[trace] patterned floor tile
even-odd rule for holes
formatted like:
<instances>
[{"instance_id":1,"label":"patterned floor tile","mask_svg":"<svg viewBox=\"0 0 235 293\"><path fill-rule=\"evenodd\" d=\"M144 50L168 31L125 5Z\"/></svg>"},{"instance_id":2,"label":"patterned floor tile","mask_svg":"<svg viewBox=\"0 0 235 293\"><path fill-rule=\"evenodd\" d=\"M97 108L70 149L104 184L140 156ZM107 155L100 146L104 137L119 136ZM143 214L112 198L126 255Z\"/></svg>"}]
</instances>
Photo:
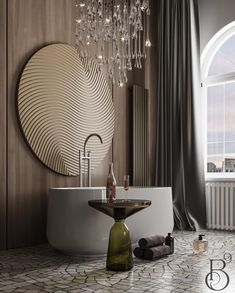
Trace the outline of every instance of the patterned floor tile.
<instances>
[{"instance_id":1,"label":"patterned floor tile","mask_svg":"<svg viewBox=\"0 0 235 293\"><path fill-rule=\"evenodd\" d=\"M221 260L224 260L226 266L224 270L230 279L227 288L221 292L231 293L235 291L235 234L231 232L209 231L203 231L209 242L209 250L207 254L199 255L193 255L192 250L192 242L196 237L198 233L182 231L175 231L173 236L175 237L175 253L165 258L152 261L141 260L134 258L134 266L132 270L128 272L116 272L106 271L105 266L106 261L104 256L96 256L82 257L60 254L48 245L44 245L21 249L17 249L5 251L0 251L0 292L19 292L23 293L52 292L62 293L67 292L75 293L86 292L106 293L107 292L118 293L127 292L131 293L154 292L165 293L169 292L176 293L186 292L191 293L209 293L215 292L206 286L205 279L210 270L210 259L218 259L218 264L214 263L216 269L222 266ZM213 271L221 274L221 279L220 286L225 285L226 280L224 271ZM230 262L224 259L225 253L230 253L234 259ZM213 275L213 281L216 281L216 275Z\"/></svg>"}]
</instances>

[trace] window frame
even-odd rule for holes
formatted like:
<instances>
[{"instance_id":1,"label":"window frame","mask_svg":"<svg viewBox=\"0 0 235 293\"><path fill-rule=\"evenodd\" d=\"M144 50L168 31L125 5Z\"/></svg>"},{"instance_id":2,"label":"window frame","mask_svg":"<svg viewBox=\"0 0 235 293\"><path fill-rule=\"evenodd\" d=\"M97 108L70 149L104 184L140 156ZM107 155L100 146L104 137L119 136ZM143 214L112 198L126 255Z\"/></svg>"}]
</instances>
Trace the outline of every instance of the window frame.
<instances>
[{"instance_id":1,"label":"window frame","mask_svg":"<svg viewBox=\"0 0 235 293\"><path fill-rule=\"evenodd\" d=\"M204 131L203 135L204 157L204 168L205 178L207 181L211 181L219 179L221 181L229 179L230 181L233 180L235 181L235 172L232 173L222 172L221 173L213 172L208 173L207 170L207 87L212 86L234 82L235 82L235 72L224 74L212 76L208 76L208 72L212 61L219 48L233 35L235 35L235 20L224 27L213 36L206 46L201 55L201 77L202 95L203 99L202 103L203 107L202 111L203 117L203 127Z\"/></svg>"}]
</instances>

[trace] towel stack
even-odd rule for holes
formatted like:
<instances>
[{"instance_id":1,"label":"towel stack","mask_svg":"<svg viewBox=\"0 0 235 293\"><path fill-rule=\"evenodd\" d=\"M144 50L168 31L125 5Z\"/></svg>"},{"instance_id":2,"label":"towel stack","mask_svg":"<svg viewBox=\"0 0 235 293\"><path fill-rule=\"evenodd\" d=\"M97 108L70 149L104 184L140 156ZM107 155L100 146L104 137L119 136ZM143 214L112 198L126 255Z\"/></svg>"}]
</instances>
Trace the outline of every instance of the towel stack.
<instances>
[{"instance_id":1,"label":"towel stack","mask_svg":"<svg viewBox=\"0 0 235 293\"><path fill-rule=\"evenodd\" d=\"M171 249L170 246L164 244L165 240L164 236L157 235L149 237L143 238L141 238L138 243L140 245L134 249L134 255L139 258L142 258L147 260L151 260L165 256L171 253Z\"/></svg>"}]
</instances>

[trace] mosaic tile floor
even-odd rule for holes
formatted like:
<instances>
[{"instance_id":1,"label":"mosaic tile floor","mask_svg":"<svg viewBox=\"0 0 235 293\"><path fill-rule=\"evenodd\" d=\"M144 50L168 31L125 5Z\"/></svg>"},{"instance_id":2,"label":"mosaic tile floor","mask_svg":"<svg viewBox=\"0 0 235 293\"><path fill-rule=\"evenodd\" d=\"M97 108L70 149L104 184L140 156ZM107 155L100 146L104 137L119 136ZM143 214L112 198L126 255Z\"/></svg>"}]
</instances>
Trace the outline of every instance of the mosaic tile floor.
<instances>
[{"instance_id":1,"label":"mosaic tile floor","mask_svg":"<svg viewBox=\"0 0 235 293\"><path fill-rule=\"evenodd\" d=\"M214 232L204 231L209 242L209 252L204 255L192 255L192 242L196 235L194 232L175 232L173 236L175 237L175 253L163 259L152 261L141 260L134 258L134 266L132 270L128 272L117 273L105 270L105 256L91 257L82 257L66 256L57 252L48 245L44 245L21 249L17 249L0 252L0 292L55 292L59 293L68 292L78 293L79 292L95 292L99 293L114 292L131 292L135 293L148 292L156 292L163 293L172 292L176 293L183 292L215 292L207 287L205 283L205 278L210 270L210 259L222 259L225 253L230 253L234 259L229 263L227 262L224 270L228 275L230 279L229 283L226 289L220 292L235 293L235 233L227 232ZM216 283L220 274L221 279L216 288L222 288L226 282L226 275L221 271L214 271L212 286ZM222 264L221 261L213 262L213 268L221 268Z\"/></svg>"}]
</instances>

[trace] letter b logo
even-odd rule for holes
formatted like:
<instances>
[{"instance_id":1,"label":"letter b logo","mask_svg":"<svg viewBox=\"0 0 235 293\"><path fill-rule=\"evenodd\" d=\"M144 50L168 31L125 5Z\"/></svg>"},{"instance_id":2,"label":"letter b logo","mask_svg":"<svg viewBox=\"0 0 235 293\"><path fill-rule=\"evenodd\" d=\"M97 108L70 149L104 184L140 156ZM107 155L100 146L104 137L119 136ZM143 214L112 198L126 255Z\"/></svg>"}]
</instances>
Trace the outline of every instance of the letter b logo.
<instances>
[{"instance_id":1,"label":"letter b logo","mask_svg":"<svg viewBox=\"0 0 235 293\"><path fill-rule=\"evenodd\" d=\"M232 258L233 257L229 254L225 254L227 255L224 255L224 260L222 259L211 259L210 262L210 271L206 276L205 280L207 287L214 291L220 291L225 289L228 285L230 280L228 275L224 270L225 266L226 268L226 264L225 259L227 262L231 262Z\"/></svg>"}]
</instances>

